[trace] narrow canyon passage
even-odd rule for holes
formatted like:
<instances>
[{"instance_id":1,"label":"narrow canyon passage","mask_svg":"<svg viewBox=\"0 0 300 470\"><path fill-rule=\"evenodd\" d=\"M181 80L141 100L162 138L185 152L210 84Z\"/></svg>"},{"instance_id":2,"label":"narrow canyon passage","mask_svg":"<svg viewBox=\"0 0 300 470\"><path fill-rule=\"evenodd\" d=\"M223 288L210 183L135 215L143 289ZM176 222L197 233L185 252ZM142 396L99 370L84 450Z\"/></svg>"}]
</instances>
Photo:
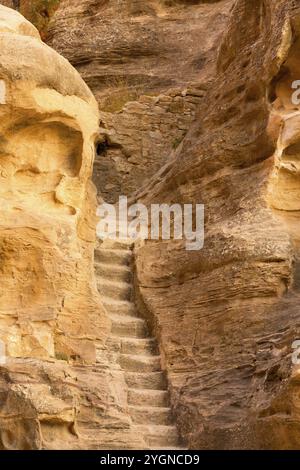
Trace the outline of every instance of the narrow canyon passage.
<instances>
[{"instance_id":1,"label":"narrow canyon passage","mask_svg":"<svg viewBox=\"0 0 300 470\"><path fill-rule=\"evenodd\" d=\"M141 454L156 457L149 465L177 463L173 457L197 456L200 460L177 459L178 464L199 464L206 450L300 450L300 0L19 0L0 0L0 198L1 202L0 251L0 450L93 451L98 466L103 455L113 456L116 450L122 458L114 462L132 468ZM133 464L125 459L139 449ZM82 451L84 465L89 464L89 455Z\"/></svg>"},{"instance_id":2,"label":"narrow canyon passage","mask_svg":"<svg viewBox=\"0 0 300 470\"><path fill-rule=\"evenodd\" d=\"M110 342L111 355L117 355L117 364L124 373L128 388L127 395L128 413L131 419L133 430L138 434L143 436L146 447L152 449L180 449L182 445L177 430L169 403L169 395L167 377L161 366L161 359L156 338L151 337L147 322L140 317L134 302L132 275L133 253L133 245L131 240L115 240L107 239L95 250L95 269L97 284L103 303L112 323Z\"/></svg>"}]
</instances>

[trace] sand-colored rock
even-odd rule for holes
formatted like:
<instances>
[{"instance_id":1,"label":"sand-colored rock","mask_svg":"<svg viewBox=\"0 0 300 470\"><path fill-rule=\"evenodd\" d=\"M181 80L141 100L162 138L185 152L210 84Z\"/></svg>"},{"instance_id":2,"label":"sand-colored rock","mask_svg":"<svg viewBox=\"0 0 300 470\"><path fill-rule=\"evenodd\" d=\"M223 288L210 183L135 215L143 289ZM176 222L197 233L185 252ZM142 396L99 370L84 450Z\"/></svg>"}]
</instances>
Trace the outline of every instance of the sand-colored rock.
<instances>
[{"instance_id":1,"label":"sand-colored rock","mask_svg":"<svg viewBox=\"0 0 300 470\"><path fill-rule=\"evenodd\" d=\"M202 79L212 71L214 66L214 55L220 39L232 1L225 0L212 2L195 1L135 0L125 0L121 2L117 0L62 0L52 19L49 29L48 40L52 47L64 56L75 66L94 93L102 109L106 105L111 107L111 99L117 104L115 98L120 90L119 101L123 100L126 89L128 95L138 95L148 92L158 94L171 88L184 86L187 82Z\"/></svg>"},{"instance_id":2,"label":"sand-colored rock","mask_svg":"<svg viewBox=\"0 0 300 470\"><path fill-rule=\"evenodd\" d=\"M15 357L53 357L60 352L93 361L92 323L99 321L97 297L92 295L94 291L91 262L93 256L95 195L90 179L94 155L94 142L98 128L97 105L91 93L78 74L62 57L41 42L37 31L18 14L1 6L0 30L1 122L1 158L0 192L2 209L0 246L1 256L2 293L0 299L0 321L1 339L6 342L8 355ZM66 351L60 345L61 341L71 342Z\"/></svg>"},{"instance_id":3,"label":"sand-colored rock","mask_svg":"<svg viewBox=\"0 0 300 470\"><path fill-rule=\"evenodd\" d=\"M119 195L130 195L142 186L145 180L154 175L165 163L170 155L178 148L195 118L196 110L205 96L205 85L197 84L194 88L190 87L183 90L174 89L158 96L143 96L137 101L127 103L120 112L112 113L100 111L101 125L94 168L93 180L98 190L98 195L107 202L117 202Z\"/></svg>"},{"instance_id":4,"label":"sand-colored rock","mask_svg":"<svg viewBox=\"0 0 300 470\"><path fill-rule=\"evenodd\" d=\"M146 320L141 318L133 300L133 277L132 273L133 265L133 243L131 239L115 240L105 239L95 251L95 269L98 289L112 323L111 335L109 340L111 352L109 364L117 363L123 372L124 370L127 393L128 414L132 423L131 430L143 438L145 448L156 449L170 448L179 449L181 444L173 414L170 406L168 384L165 373L162 369L161 359L156 339L150 337L150 332ZM99 359L101 360L102 352L100 350Z\"/></svg>"},{"instance_id":5,"label":"sand-colored rock","mask_svg":"<svg viewBox=\"0 0 300 470\"><path fill-rule=\"evenodd\" d=\"M33 25L29 22L21 15L16 15L14 11L10 8L6 8L3 12L1 17L0 30L3 32L19 33L17 34L32 36L36 38L40 39L39 33ZM4 5L5 6L13 6L11 5ZM10 1L6 3L11 3ZM0 3L3 4L3 2Z\"/></svg>"},{"instance_id":6,"label":"sand-colored rock","mask_svg":"<svg viewBox=\"0 0 300 470\"><path fill-rule=\"evenodd\" d=\"M50 22L47 42L74 65L88 84L96 97L100 108L101 128L93 178L98 190L99 196L110 202L116 201L120 194L129 195L164 165L169 154L178 147L194 119L196 109L205 93L205 86L214 72L217 47L222 33L226 25L232 0L225 0L213 2L145 0L108 1L96 0L63 0Z\"/></svg>"},{"instance_id":7,"label":"sand-colored rock","mask_svg":"<svg viewBox=\"0 0 300 470\"><path fill-rule=\"evenodd\" d=\"M91 181L95 144L99 123L97 104L92 94L75 69L61 56L41 42L36 29L19 14L1 5L0 10L0 191L1 211L0 236L0 339L5 348L6 362L0 366L0 447L4 449L39 449L141 447L141 439L131 431L127 413L126 389L123 372L108 363L106 342L110 328L110 321L100 301L93 270L93 260L95 236L96 191ZM102 351L100 364L96 358L96 351Z\"/></svg>"},{"instance_id":8,"label":"sand-colored rock","mask_svg":"<svg viewBox=\"0 0 300 470\"><path fill-rule=\"evenodd\" d=\"M0 337L8 346L9 361L0 368L1 405L0 410L1 447L6 449L71 448L131 448L178 446L180 435L190 449L298 449L300 444L299 425L299 367L291 364L292 343L300 337L299 290L299 105L292 102L292 82L299 79L300 6L292 0L236 0L227 27L226 20L231 2L181 3L170 9L162 2L126 2L117 10L115 2L65 1L52 21L50 42L74 63L96 93L97 101L105 107L114 95L128 87L126 98L120 110L102 110L99 153L109 161L100 164L99 188L105 197L114 197L121 191L134 191L148 175L153 177L133 197L145 203L205 203L205 245L201 251L186 251L184 241L163 241L139 243L135 246L135 280L131 284L130 249L104 245L96 251L95 266L100 296L93 276L94 208L95 194L90 182L94 141L98 128L96 102L75 71L60 57L40 42L35 30L23 20L1 8L4 30L0 31L0 97L2 162L0 199L4 207L0 229L0 282ZM170 124L161 130L162 141L149 133L158 131L160 108L163 122L170 114L159 102L187 106L187 81L205 84L205 100L198 96L184 123L184 134L180 134L181 109L174 110ZM187 22L189 12L205 11L213 24L227 28L221 42L217 27L207 35L208 24L195 18ZM202 67L204 54L208 59L206 66L195 72L191 65L197 56ZM142 164L143 153L152 138L155 148ZM192 28L194 33L181 46L176 39ZM138 135L144 127L148 140L139 147ZM189 50L187 60L180 63L184 50ZM160 98L139 96L151 91ZM171 142L180 135L180 144L174 148ZM143 171L134 173L134 160ZM135 118L125 129L132 110ZM134 102L129 96L132 91L138 95ZM111 86L111 79L117 77L117 86ZM103 182L105 163L109 166ZM174 85L179 93L171 96ZM174 77L174 63L179 71ZM163 157L159 159L159 144Z\"/></svg>"},{"instance_id":9,"label":"sand-colored rock","mask_svg":"<svg viewBox=\"0 0 300 470\"><path fill-rule=\"evenodd\" d=\"M41 35L42 39L46 38L48 31L48 25L51 18L60 3L60 0L1 0L0 4L18 11L31 23L36 27Z\"/></svg>"},{"instance_id":10,"label":"sand-colored rock","mask_svg":"<svg viewBox=\"0 0 300 470\"><path fill-rule=\"evenodd\" d=\"M137 265L136 285L140 294L140 309L144 308L144 315L152 319L153 333L159 336L172 389L172 402L180 429L190 448L299 449L299 372L291 361L292 343L300 337L299 290L299 116L299 106L292 105L292 81L299 78L300 8L294 1L237 0L233 9L228 29L220 46L216 78L207 91L204 105L199 111L192 127L168 165L138 194L137 198L149 204L153 202L205 203L205 243L203 251L187 252L183 241L148 242L136 249Z\"/></svg>"}]
</instances>

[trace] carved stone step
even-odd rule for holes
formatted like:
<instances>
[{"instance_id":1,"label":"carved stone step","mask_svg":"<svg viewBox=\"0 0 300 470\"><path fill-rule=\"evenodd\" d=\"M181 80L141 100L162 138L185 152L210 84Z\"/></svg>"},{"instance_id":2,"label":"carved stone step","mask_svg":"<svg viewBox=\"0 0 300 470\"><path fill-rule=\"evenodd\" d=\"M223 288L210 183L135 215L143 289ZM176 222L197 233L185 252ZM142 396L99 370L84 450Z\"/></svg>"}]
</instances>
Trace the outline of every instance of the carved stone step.
<instances>
[{"instance_id":1,"label":"carved stone step","mask_svg":"<svg viewBox=\"0 0 300 470\"><path fill-rule=\"evenodd\" d=\"M156 355L158 352L158 348L156 340L153 338L145 339L123 338L121 345L121 353L124 354L140 355L141 354L152 354Z\"/></svg>"},{"instance_id":2,"label":"carved stone step","mask_svg":"<svg viewBox=\"0 0 300 470\"><path fill-rule=\"evenodd\" d=\"M133 317L127 316L129 317L117 315L110 315L110 319L112 320L112 335L118 335L124 337L142 338L146 338L148 334L148 329L145 320Z\"/></svg>"},{"instance_id":3,"label":"carved stone step","mask_svg":"<svg viewBox=\"0 0 300 470\"><path fill-rule=\"evenodd\" d=\"M130 316L137 317L137 314L135 306L132 302L128 301L118 300L107 297L103 295L101 298L103 305L107 312L114 315L114 314L122 316Z\"/></svg>"},{"instance_id":4,"label":"carved stone step","mask_svg":"<svg viewBox=\"0 0 300 470\"><path fill-rule=\"evenodd\" d=\"M141 355L137 356L131 355L121 354L120 359L120 365L122 369L126 371L137 372L153 372L161 370L161 363L160 356L156 356L148 355L149 356Z\"/></svg>"},{"instance_id":5,"label":"carved stone step","mask_svg":"<svg viewBox=\"0 0 300 470\"><path fill-rule=\"evenodd\" d=\"M132 248L134 244L134 242L131 238L125 237L120 233L118 238L114 239L109 238L105 238L102 242L100 246L101 249L123 249L127 250Z\"/></svg>"},{"instance_id":6,"label":"carved stone step","mask_svg":"<svg viewBox=\"0 0 300 470\"><path fill-rule=\"evenodd\" d=\"M132 388L141 389L163 390L167 390L167 383L165 373L163 372L141 373L127 372L126 371L125 376L128 387Z\"/></svg>"},{"instance_id":7,"label":"carved stone step","mask_svg":"<svg viewBox=\"0 0 300 470\"><path fill-rule=\"evenodd\" d=\"M130 283L131 281L132 275L130 267L124 265L120 265L108 263L103 263L95 262L95 275L105 279L118 281L122 281Z\"/></svg>"},{"instance_id":8,"label":"carved stone step","mask_svg":"<svg viewBox=\"0 0 300 470\"><path fill-rule=\"evenodd\" d=\"M102 278L103 279L98 279L97 286L99 293L115 300L130 300L132 293L132 285L126 282L120 281L107 280Z\"/></svg>"},{"instance_id":9,"label":"carved stone step","mask_svg":"<svg viewBox=\"0 0 300 470\"><path fill-rule=\"evenodd\" d=\"M95 252L95 260L96 262L105 263L116 264L129 265L132 259L132 251L130 250L118 249L96 249Z\"/></svg>"},{"instance_id":10,"label":"carved stone step","mask_svg":"<svg viewBox=\"0 0 300 470\"><path fill-rule=\"evenodd\" d=\"M163 408L165 407L155 407L129 406L130 414L133 422L137 424L147 424L166 425L171 424L173 420L171 410L169 407Z\"/></svg>"},{"instance_id":11,"label":"carved stone step","mask_svg":"<svg viewBox=\"0 0 300 470\"><path fill-rule=\"evenodd\" d=\"M155 338L149 338L149 329L146 321L138 316L135 304L131 301L133 287L131 282L132 278L131 262L133 254L132 249L133 244L132 240L111 240L106 239L95 252L95 273L97 277L97 283L103 304L112 322L112 327L110 340L107 344L109 348L108 357L112 364L124 373L128 389L127 402L130 416L137 435L141 435L147 447L151 449L183 450L180 446L180 441L169 404L169 395L165 373L161 369L161 359L159 355L159 349ZM103 353L102 348L99 352L99 361L101 364Z\"/></svg>"},{"instance_id":12,"label":"carved stone step","mask_svg":"<svg viewBox=\"0 0 300 470\"><path fill-rule=\"evenodd\" d=\"M128 389L128 404L140 406L148 406L165 407L169 407L169 395L168 391L161 390L133 389Z\"/></svg>"},{"instance_id":13,"label":"carved stone step","mask_svg":"<svg viewBox=\"0 0 300 470\"><path fill-rule=\"evenodd\" d=\"M179 446L180 443L178 433L176 426L168 425L169 426L157 425L136 425L133 427L137 434L140 433L142 434L146 443L152 448L155 446L160 446L158 447L164 448L172 446Z\"/></svg>"}]
</instances>

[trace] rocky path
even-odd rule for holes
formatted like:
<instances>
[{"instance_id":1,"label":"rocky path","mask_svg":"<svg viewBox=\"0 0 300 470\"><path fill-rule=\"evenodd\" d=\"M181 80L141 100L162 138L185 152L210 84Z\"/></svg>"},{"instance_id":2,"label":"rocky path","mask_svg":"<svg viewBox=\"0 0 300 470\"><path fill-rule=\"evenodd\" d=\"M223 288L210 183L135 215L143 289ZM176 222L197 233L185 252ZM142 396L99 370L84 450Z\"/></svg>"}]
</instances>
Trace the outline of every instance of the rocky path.
<instances>
[{"instance_id":1,"label":"rocky path","mask_svg":"<svg viewBox=\"0 0 300 470\"><path fill-rule=\"evenodd\" d=\"M136 432L141 433L148 448L155 449L173 449L180 448L180 441L169 403L169 394L166 377L161 366L161 360L156 339L150 336L149 329L145 320L140 317L133 300L132 268L133 246L131 241L118 241L106 239L95 252L95 271L99 290L105 307L112 321L112 339L116 339L120 345L118 362L125 375L126 382L128 386L128 409Z\"/></svg>"}]
</instances>

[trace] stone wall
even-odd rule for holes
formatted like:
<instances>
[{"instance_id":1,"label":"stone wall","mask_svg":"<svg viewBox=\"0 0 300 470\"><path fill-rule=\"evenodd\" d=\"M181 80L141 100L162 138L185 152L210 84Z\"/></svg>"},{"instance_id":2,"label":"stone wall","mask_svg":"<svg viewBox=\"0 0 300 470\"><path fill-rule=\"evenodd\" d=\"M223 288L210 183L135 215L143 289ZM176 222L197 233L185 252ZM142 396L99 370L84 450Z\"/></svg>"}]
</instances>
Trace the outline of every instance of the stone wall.
<instances>
[{"instance_id":1,"label":"stone wall","mask_svg":"<svg viewBox=\"0 0 300 470\"><path fill-rule=\"evenodd\" d=\"M131 195L140 188L144 181L154 175L165 163L170 156L182 142L194 119L197 107L205 95L205 85L199 85L183 90L175 89L158 96L142 96L137 102L130 102L124 106L123 110L118 113L110 113L100 112L100 122L101 128L94 167L93 179L100 195L106 202L116 202L119 195Z\"/></svg>"},{"instance_id":2,"label":"stone wall","mask_svg":"<svg viewBox=\"0 0 300 470\"><path fill-rule=\"evenodd\" d=\"M179 144L193 121L195 110L203 95L203 90L214 72L217 47L226 24L232 0L225 0L214 2L167 2L160 0L131 0L119 2L115 0L86 0L79 2L75 0L63 0L53 17L49 28L48 43L74 65L91 88L99 104L102 129L99 138L98 154L93 177L100 197L114 202L120 193L128 196L137 189L165 163L167 158Z\"/></svg>"}]
</instances>

